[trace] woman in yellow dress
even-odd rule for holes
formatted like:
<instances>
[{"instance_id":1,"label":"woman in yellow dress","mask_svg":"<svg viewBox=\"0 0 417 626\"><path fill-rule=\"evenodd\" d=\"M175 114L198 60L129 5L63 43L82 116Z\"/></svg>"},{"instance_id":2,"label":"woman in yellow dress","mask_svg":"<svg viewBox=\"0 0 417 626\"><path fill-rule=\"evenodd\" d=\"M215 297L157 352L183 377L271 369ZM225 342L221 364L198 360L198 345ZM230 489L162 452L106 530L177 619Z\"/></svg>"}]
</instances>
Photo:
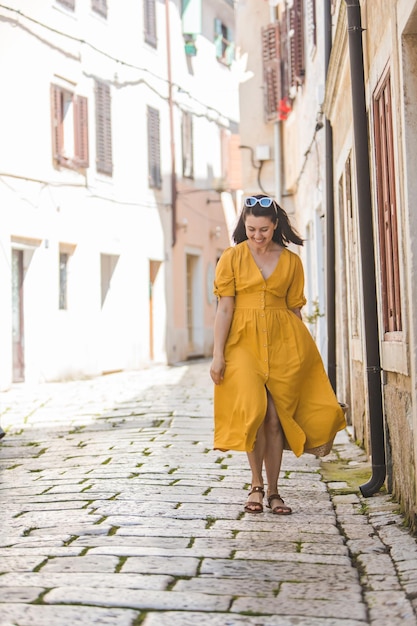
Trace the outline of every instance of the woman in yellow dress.
<instances>
[{"instance_id":1,"label":"woman in yellow dress","mask_svg":"<svg viewBox=\"0 0 417 626\"><path fill-rule=\"evenodd\" d=\"M301 316L301 308L305 305L303 265L299 256L287 248L289 242L302 246L303 240L291 226L287 214L274 200L262 194L246 198L233 238L235 244L224 251L217 265L214 288L218 303L214 327L214 346L210 374L214 384L214 448L223 451L231 450L246 451L251 472L251 490L244 510L255 514L263 511L264 486L263 466L266 474L268 507L276 514L288 514L292 512L279 495L278 482L284 448L291 449L297 457L307 451L321 457L329 453L336 433L346 427L343 411L337 400L325 370L319 351Z\"/></svg>"}]
</instances>

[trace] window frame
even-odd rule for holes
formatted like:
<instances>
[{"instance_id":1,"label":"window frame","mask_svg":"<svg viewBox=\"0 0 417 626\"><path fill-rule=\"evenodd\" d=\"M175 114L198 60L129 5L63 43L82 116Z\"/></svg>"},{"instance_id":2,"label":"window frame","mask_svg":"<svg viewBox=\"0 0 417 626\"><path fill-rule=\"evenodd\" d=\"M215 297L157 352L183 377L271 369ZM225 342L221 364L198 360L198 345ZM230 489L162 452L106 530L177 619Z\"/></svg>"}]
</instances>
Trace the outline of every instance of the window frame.
<instances>
[{"instance_id":1,"label":"window frame","mask_svg":"<svg viewBox=\"0 0 417 626\"><path fill-rule=\"evenodd\" d=\"M108 9L107 0L91 0L91 7L92 11L93 11L101 16L106 19L107 19Z\"/></svg>"},{"instance_id":2,"label":"window frame","mask_svg":"<svg viewBox=\"0 0 417 626\"><path fill-rule=\"evenodd\" d=\"M395 337L391 334L403 331L402 320L400 262L399 254L398 217L395 178L395 161L392 110L391 81L390 70L388 66L372 95L375 169L376 173L376 194L380 256L381 288L384 336L387 340Z\"/></svg>"},{"instance_id":3,"label":"window frame","mask_svg":"<svg viewBox=\"0 0 417 626\"><path fill-rule=\"evenodd\" d=\"M231 29L227 25L222 22L220 18L214 18L214 42L216 57L219 62L229 67L233 63L235 52L235 45L233 39L233 34Z\"/></svg>"},{"instance_id":4,"label":"window frame","mask_svg":"<svg viewBox=\"0 0 417 626\"><path fill-rule=\"evenodd\" d=\"M88 130L88 101L86 97L76 94L69 89L56 84L51 84L51 107L52 129L53 159L56 164L72 169L85 169L89 167Z\"/></svg>"}]
</instances>

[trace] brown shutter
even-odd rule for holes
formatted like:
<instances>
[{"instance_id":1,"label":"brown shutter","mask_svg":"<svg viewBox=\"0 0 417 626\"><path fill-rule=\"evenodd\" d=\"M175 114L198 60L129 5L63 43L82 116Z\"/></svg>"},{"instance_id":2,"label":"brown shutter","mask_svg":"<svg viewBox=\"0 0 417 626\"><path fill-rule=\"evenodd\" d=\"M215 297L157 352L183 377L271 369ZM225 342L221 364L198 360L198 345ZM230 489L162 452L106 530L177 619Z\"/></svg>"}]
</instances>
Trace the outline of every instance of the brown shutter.
<instances>
[{"instance_id":1,"label":"brown shutter","mask_svg":"<svg viewBox=\"0 0 417 626\"><path fill-rule=\"evenodd\" d=\"M88 138L88 103L87 98L80 96L74 96L74 143L75 147L74 162L77 167L87 168L89 165Z\"/></svg>"},{"instance_id":2,"label":"brown shutter","mask_svg":"<svg viewBox=\"0 0 417 626\"><path fill-rule=\"evenodd\" d=\"M280 44L279 27L278 23L274 23L262 28L262 52L263 66L264 88L264 110L266 120L276 120L280 101L282 96L280 57Z\"/></svg>"},{"instance_id":3,"label":"brown shutter","mask_svg":"<svg viewBox=\"0 0 417 626\"><path fill-rule=\"evenodd\" d=\"M303 12L303 0L293 0L293 5L289 10L289 25L291 34L290 41L290 86L297 87L304 83L305 70L304 63L304 35Z\"/></svg>"},{"instance_id":4,"label":"brown shutter","mask_svg":"<svg viewBox=\"0 0 417 626\"><path fill-rule=\"evenodd\" d=\"M96 80L95 89L96 133L96 165L97 171L111 176L113 172L112 151L112 137L111 114L111 100L110 87L106 84Z\"/></svg>"},{"instance_id":5,"label":"brown shutter","mask_svg":"<svg viewBox=\"0 0 417 626\"><path fill-rule=\"evenodd\" d=\"M159 111L150 107L147 108L148 114L148 175L149 187L154 188L161 188L162 183L161 178L160 151L160 128Z\"/></svg>"},{"instance_id":6,"label":"brown shutter","mask_svg":"<svg viewBox=\"0 0 417 626\"><path fill-rule=\"evenodd\" d=\"M92 6L91 4L93 11L94 11L98 13L104 17L107 18L107 0L92 0Z\"/></svg>"},{"instance_id":7,"label":"brown shutter","mask_svg":"<svg viewBox=\"0 0 417 626\"><path fill-rule=\"evenodd\" d=\"M146 42L156 48L157 46L156 13L155 0L144 0L144 18L145 40Z\"/></svg>"},{"instance_id":8,"label":"brown shutter","mask_svg":"<svg viewBox=\"0 0 417 626\"><path fill-rule=\"evenodd\" d=\"M381 86L377 88L374 97L374 122L376 173L378 212L378 223L381 261L384 326L385 332L402 331L399 259L395 178L391 99L390 77L389 73L383 78Z\"/></svg>"},{"instance_id":9,"label":"brown shutter","mask_svg":"<svg viewBox=\"0 0 417 626\"><path fill-rule=\"evenodd\" d=\"M66 7L71 10L75 10L75 0L57 0L59 4L60 4Z\"/></svg>"},{"instance_id":10,"label":"brown shutter","mask_svg":"<svg viewBox=\"0 0 417 626\"><path fill-rule=\"evenodd\" d=\"M57 85L51 85L52 132L52 137L53 159L60 164L62 158L63 146L63 114L62 91Z\"/></svg>"}]
</instances>

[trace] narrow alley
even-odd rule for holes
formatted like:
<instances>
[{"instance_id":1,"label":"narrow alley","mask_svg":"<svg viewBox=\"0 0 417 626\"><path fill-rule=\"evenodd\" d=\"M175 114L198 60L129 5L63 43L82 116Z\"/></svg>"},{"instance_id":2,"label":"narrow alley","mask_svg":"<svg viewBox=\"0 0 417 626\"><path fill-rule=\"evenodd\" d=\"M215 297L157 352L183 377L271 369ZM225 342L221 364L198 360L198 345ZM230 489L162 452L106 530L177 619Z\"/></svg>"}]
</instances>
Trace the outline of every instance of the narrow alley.
<instances>
[{"instance_id":1,"label":"narrow alley","mask_svg":"<svg viewBox=\"0 0 417 626\"><path fill-rule=\"evenodd\" d=\"M280 485L281 493L294 510L292 516L276 517L267 509L255 516L243 512L249 474L244 454L212 451L212 388L206 360L202 360L73 382L15 386L0 395L1 426L8 432L0 445L0 626L68 626L96 624L114 626L356 626L367 624L411 626L417 624L417 544L405 526L397 504L383 491L365 500L356 487L367 479L371 470L365 456L344 432L339 434L332 453L322 461L308 454L298 459L285 451Z\"/></svg>"}]
</instances>

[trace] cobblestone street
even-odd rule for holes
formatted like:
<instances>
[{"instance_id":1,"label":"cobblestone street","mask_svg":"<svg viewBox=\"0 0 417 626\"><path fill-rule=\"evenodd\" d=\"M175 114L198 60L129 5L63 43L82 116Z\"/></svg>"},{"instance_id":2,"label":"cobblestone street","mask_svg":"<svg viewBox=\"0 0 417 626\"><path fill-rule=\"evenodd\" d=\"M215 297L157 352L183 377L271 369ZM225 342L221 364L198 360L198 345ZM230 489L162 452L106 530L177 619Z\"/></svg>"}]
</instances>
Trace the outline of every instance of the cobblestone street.
<instances>
[{"instance_id":1,"label":"cobblestone street","mask_svg":"<svg viewBox=\"0 0 417 626\"><path fill-rule=\"evenodd\" d=\"M372 624L380 626L417 625L417 543L407 530L397 504L384 491L365 500L356 487L372 474L365 456L344 432L339 434L332 453L322 461L308 454L298 459L285 451L279 491L293 510L292 516L274 516L267 508L259 516L243 513L250 476L245 453L212 451L212 390L208 361L194 361L173 367L157 366L139 372L117 373L91 380L44 384L38 386L16 385L0 395L1 426L8 432L0 444L0 626L66 626L95 624L117 626L357 626Z\"/></svg>"}]
</instances>

